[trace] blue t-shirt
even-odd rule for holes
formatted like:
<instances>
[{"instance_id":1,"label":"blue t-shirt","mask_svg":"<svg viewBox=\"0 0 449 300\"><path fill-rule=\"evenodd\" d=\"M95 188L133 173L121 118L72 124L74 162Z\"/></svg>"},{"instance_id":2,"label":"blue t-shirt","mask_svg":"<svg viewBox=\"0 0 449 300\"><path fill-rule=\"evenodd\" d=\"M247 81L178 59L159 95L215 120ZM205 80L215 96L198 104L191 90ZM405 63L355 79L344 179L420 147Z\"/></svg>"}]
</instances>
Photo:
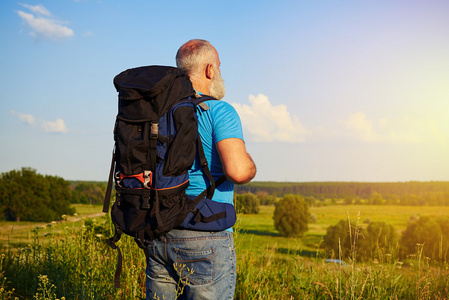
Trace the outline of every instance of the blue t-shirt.
<instances>
[{"instance_id":1,"label":"blue t-shirt","mask_svg":"<svg viewBox=\"0 0 449 300\"><path fill-rule=\"evenodd\" d=\"M243 140L243 136L241 122L239 116L234 108L227 102L216 100L209 100L204 102L209 108L207 111L198 106L197 114L198 120L198 129L204 150L205 156L208 162L210 170L215 180L219 178L224 174L218 152L216 148L216 143L227 138L238 138ZM189 173L190 183L186 191L187 195L197 196L207 188L210 184L208 178L203 172L197 157ZM227 180L216 188L213 199L215 201L233 204L234 184Z\"/></svg>"}]
</instances>

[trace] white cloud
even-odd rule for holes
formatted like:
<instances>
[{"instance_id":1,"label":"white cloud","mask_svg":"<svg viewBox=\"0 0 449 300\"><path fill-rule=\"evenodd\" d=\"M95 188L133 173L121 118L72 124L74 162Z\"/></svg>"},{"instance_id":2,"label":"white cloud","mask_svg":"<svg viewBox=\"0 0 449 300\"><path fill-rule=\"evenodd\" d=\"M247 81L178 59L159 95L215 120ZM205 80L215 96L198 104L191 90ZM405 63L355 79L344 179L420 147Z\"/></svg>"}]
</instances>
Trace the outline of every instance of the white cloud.
<instances>
[{"instance_id":1,"label":"white cloud","mask_svg":"<svg viewBox=\"0 0 449 300\"><path fill-rule=\"evenodd\" d=\"M378 134L373 131L373 126L372 121L368 120L365 114L361 112L357 112L351 115L350 115L348 119L344 121L339 121L348 131L350 135L357 139L368 142L374 142L379 140Z\"/></svg>"},{"instance_id":2,"label":"white cloud","mask_svg":"<svg viewBox=\"0 0 449 300\"><path fill-rule=\"evenodd\" d=\"M296 115L291 115L286 106L282 105L273 106L269 101L268 97L260 93L258 96L249 95L249 99L250 105L244 105L237 103L232 104L239 114L242 121L245 132L247 132L252 140L258 142L279 142L294 143L303 142L309 133L304 127Z\"/></svg>"},{"instance_id":3,"label":"white cloud","mask_svg":"<svg viewBox=\"0 0 449 300\"><path fill-rule=\"evenodd\" d=\"M33 6L25 4L20 4L24 7L29 9L32 13L28 13L20 10L17 12L19 16L29 28L31 36L38 38L42 38L46 39L57 40L73 36L74 34L73 30L63 25L63 23L51 17L51 13L42 5Z\"/></svg>"},{"instance_id":4,"label":"white cloud","mask_svg":"<svg viewBox=\"0 0 449 300\"><path fill-rule=\"evenodd\" d=\"M51 16L51 13L41 4L36 5L34 6L26 4L20 3L18 3L22 6L32 11L33 13L44 16Z\"/></svg>"},{"instance_id":5,"label":"white cloud","mask_svg":"<svg viewBox=\"0 0 449 300\"><path fill-rule=\"evenodd\" d=\"M356 139L366 142L372 143L377 142L402 143L422 143L429 142L444 143L448 141L448 136L441 129L441 128L434 118L420 118L400 117L392 119L386 118L382 118L375 121L368 119L366 114L362 112L358 112L351 114L346 120L338 122L344 127L344 135L349 135Z\"/></svg>"},{"instance_id":6,"label":"white cloud","mask_svg":"<svg viewBox=\"0 0 449 300\"><path fill-rule=\"evenodd\" d=\"M11 114L16 115L17 115L20 120L25 123L33 127L39 128L41 130L46 132L61 133L67 133L68 131L63 120L59 118L54 121L47 121L39 119L37 122L34 116L30 114L26 114L16 113L15 111L11 111Z\"/></svg>"},{"instance_id":7,"label":"white cloud","mask_svg":"<svg viewBox=\"0 0 449 300\"><path fill-rule=\"evenodd\" d=\"M63 120L58 118L57 120L53 122L51 121L41 121L41 127L44 131L49 132L67 133L67 129L65 125Z\"/></svg>"},{"instance_id":8,"label":"white cloud","mask_svg":"<svg viewBox=\"0 0 449 300\"><path fill-rule=\"evenodd\" d=\"M35 122L35 118L30 114L18 114L19 119L24 122L30 125L33 125Z\"/></svg>"}]
</instances>

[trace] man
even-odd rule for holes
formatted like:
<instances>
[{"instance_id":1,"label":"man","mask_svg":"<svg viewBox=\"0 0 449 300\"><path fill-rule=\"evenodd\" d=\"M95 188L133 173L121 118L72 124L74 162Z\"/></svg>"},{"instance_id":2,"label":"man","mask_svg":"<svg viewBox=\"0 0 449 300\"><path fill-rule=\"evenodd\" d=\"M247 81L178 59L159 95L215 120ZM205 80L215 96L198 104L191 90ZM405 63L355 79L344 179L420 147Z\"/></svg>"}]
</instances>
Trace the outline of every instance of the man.
<instances>
[{"instance_id":1,"label":"man","mask_svg":"<svg viewBox=\"0 0 449 300\"><path fill-rule=\"evenodd\" d=\"M235 290L236 272L236 262L232 228L218 232L209 232L173 229L165 236L152 242L149 246L149 259L147 263L147 299L215 299L233 299ZM222 101L210 100L204 102L209 108L198 113L198 128L204 150L212 174L216 180L224 174L227 180L216 189L213 200L222 202L233 203L234 184L241 184L249 182L256 175L256 167L251 157L246 151L239 115L231 105ZM184 44L178 51L176 57L177 66L188 74L195 90L200 94L210 95L218 99L224 98L225 89L220 70L220 62L217 50L208 42L204 40L191 40ZM197 196L210 184L202 172L200 162L196 161L189 172L190 184L186 194Z\"/></svg>"}]
</instances>

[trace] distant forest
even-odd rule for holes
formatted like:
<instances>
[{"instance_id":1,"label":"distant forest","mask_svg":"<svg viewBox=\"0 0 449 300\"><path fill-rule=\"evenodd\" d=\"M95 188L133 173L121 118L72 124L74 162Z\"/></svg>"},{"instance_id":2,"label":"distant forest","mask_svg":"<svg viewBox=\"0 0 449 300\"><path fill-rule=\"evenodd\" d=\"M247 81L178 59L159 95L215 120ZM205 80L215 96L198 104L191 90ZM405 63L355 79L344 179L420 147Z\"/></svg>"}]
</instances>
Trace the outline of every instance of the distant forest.
<instances>
[{"instance_id":1,"label":"distant forest","mask_svg":"<svg viewBox=\"0 0 449 300\"><path fill-rule=\"evenodd\" d=\"M236 197L243 201L243 207L248 208L251 202L267 205L274 205L283 195L292 194L303 196L306 202L313 206L340 204L398 205L449 206L449 182L433 182L407 182L385 183L353 182L307 182L303 183L283 182L253 182L243 185L236 185ZM30 168L23 168L19 170L14 170L0 174L0 220L31 221L45 221L58 220L64 215L72 214L74 210L70 205L75 203L92 204L101 204L104 198L107 182L68 181L56 176L43 175Z\"/></svg>"},{"instance_id":2,"label":"distant forest","mask_svg":"<svg viewBox=\"0 0 449 300\"><path fill-rule=\"evenodd\" d=\"M258 195L270 195L278 197L282 197L287 194L295 194L321 201L342 202L348 204L380 204L403 205L449 205L449 182L438 181L424 182L415 182L381 182L377 183L363 182L305 182L301 183L287 182L253 182L243 185L236 185L236 194L252 193Z\"/></svg>"}]
</instances>

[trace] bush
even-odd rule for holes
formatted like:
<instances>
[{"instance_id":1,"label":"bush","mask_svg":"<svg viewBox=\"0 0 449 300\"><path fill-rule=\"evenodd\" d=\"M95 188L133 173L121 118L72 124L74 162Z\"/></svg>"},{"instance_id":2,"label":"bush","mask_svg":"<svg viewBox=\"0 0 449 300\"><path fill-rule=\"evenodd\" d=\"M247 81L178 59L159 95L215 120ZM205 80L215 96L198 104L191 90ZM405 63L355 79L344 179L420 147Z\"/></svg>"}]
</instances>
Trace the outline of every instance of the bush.
<instances>
[{"instance_id":1,"label":"bush","mask_svg":"<svg viewBox=\"0 0 449 300\"><path fill-rule=\"evenodd\" d=\"M342 259L346 258L351 249L351 240L349 232L349 226L348 221L340 220L337 224L327 227L326 234L323 239L323 246L329 251L332 258L337 258L341 257Z\"/></svg>"},{"instance_id":2,"label":"bush","mask_svg":"<svg viewBox=\"0 0 449 300\"><path fill-rule=\"evenodd\" d=\"M388 224L384 222L373 222L368 225L367 230L362 230L363 239L359 239L358 252L358 257L366 259L378 259L382 262L384 254L393 254L395 249L397 245L397 235L392 225Z\"/></svg>"},{"instance_id":3,"label":"bush","mask_svg":"<svg viewBox=\"0 0 449 300\"><path fill-rule=\"evenodd\" d=\"M259 192L256 194L259 201L260 205L265 205L267 206L272 205L275 203L276 199L276 197L272 195L270 195L266 192Z\"/></svg>"},{"instance_id":4,"label":"bush","mask_svg":"<svg viewBox=\"0 0 449 300\"><path fill-rule=\"evenodd\" d=\"M274 223L275 228L279 231L282 236L287 236L291 237L296 236L302 236L308 229L308 224L310 217L309 206L304 200L301 196L289 194L284 196L276 205L273 217Z\"/></svg>"},{"instance_id":5,"label":"bush","mask_svg":"<svg viewBox=\"0 0 449 300\"><path fill-rule=\"evenodd\" d=\"M334 258L340 257L343 259L348 257L353 253L355 259L361 260L378 259L382 260L383 255L388 254L392 254L392 248L396 247L397 239L396 233L392 225L387 224L384 222L371 222L366 229L350 225L348 220L341 220L335 225L329 226L323 243L324 247L330 252L330 256Z\"/></svg>"},{"instance_id":6,"label":"bush","mask_svg":"<svg viewBox=\"0 0 449 300\"><path fill-rule=\"evenodd\" d=\"M410 219L405 230L402 235L400 242L405 255L416 254L418 245L422 246L423 251L425 256L435 259L439 258L443 260L443 254L445 257L449 249L448 244L448 232L442 230L447 230L449 227L449 223L447 219L434 219L427 216L423 216L416 219Z\"/></svg>"},{"instance_id":7,"label":"bush","mask_svg":"<svg viewBox=\"0 0 449 300\"><path fill-rule=\"evenodd\" d=\"M103 203L104 198L106 190L106 184L102 182L72 182L71 186L72 192L72 196L71 203L94 204L99 204Z\"/></svg>"},{"instance_id":8,"label":"bush","mask_svg":"<svg viewBox=\"0 0 449 300\"><path fill-rule=\"evenodd\" d=\"M260 209L259 206L259 200L255 195L251 193L246 193L248 194L236 195L235 198L235 208L237 212L245 214L258 214Z\"/></svg>"}]
</instances>

